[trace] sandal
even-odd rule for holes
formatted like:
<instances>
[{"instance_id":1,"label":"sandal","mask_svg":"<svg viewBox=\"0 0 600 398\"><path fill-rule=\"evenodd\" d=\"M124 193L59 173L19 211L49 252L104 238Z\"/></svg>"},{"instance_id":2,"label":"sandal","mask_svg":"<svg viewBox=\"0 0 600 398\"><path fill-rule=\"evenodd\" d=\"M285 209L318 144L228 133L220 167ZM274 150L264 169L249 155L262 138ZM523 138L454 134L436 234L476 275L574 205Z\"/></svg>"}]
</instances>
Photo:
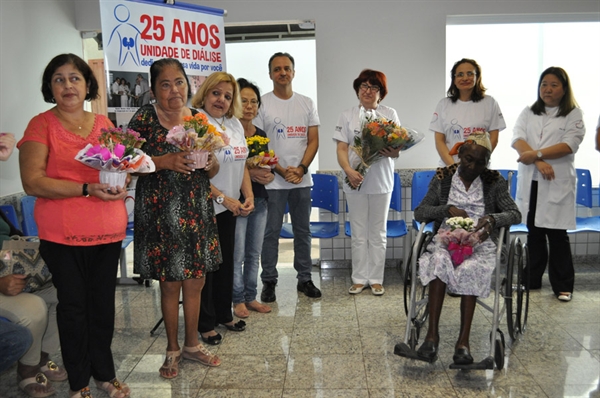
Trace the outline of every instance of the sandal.
<instances>
[{"instance_id":1,"label":"sandal","mask_svg":"<svg viewBox=\"0 0 600 398\"><path fill-rule=\"evenodd\" d=\"M68 379L68 375L65 369L60 367L50 359L46 364L40 367L40 369L50 381L58 382L63 381Z\"/></svg>"},{"instance_id":2,"label":"sandal","mask_svg":"<svg viewBox=\"0 0 600 398\"><path fill-rule=\"evenodd\" d=\"M181 361L181 350L176 351L167 351L165 360L159 371L160 376L166 379L172 379L178 376L179 364Z\"/></svg>"},{"instance_id":3,"label":"sandal","mask_svg":"<svg viewBox=\"0 0 600 398\"><path fill-rule=\"evenodd\" d=\"M18 376L18 387L29 396L34 398L43 397L47 397L56 393L56 390L52 386L50 382L44 373L37 373L35 377L31 377L22 379ZM41 387L41 389L36 389L36 387Z\"/></svg>"},{"instance_id":4,"label":"sandal","mask_svg":"<svg viewBox=\"0 0 600 398\"><path fill-rule=\"evenodd\" d=\"M75 392L70 390L69 394L70 398L93 398L91 394L91 390L90 390L89 386Z\"/></svg>"},{"instance_id":5,"label":"sandal","mask_svg":"<svg viewBox=\"0 0 600 398\"><path fill-rule=\"evenodd\" d=\"M213 354L201 344L196 345L198 346L192 347L183 346L182 357L185 359L198 362L206 366L213 367L217 367L221 365L220 359L214 354Z\"/></svg>"},{"instance_id":6,"label":"sandal","mask_svg":"<svg viewBox=\"0 0 600 398\"><path fill-rule=\"evenodd\" d=\"M113 380L103 382L101 381L95 380L96 385L98 389L104 391L112 398L125 398L130 396L130 389L127 384L120 382L117 378L111 379Z\"/></svg>"}]
</instances>

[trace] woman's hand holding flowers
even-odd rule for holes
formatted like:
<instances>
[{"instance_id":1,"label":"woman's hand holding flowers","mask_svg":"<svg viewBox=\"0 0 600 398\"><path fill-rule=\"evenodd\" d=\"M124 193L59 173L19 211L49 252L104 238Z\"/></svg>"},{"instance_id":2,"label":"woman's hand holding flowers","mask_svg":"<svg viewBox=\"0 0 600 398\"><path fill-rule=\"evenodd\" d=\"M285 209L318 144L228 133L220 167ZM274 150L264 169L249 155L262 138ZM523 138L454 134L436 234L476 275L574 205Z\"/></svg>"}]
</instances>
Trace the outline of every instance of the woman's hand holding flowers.
<instances>
[{"instance_id":1,"label":"woman's hand holding flowers","mask_svg":"<svg viewBox=\"0 0 600 398\"><path fill-rule=\"evenodd\" d=\"M346 176L352 188L358 188L362 183L364 179L364 176L359 172L352 168L347 169L349 170L345 170Z\"/></svg>"},{"instance_id":2,"label":"woman's hand holding flowers","mask_svg":"<svg viewBox=\"0 0 600 398\"><path fill-rule=\"evenodd\" d=\"M392 148L394 147L385 147L379 151L379 154L385 157L394 158L398 158L402 147Z\"/></svg>"},{"instance_id":3,"label":"woman's hand holding flowers","mask_svg":"<svg viewBox=\"0 0 600 398\"><path fill-rule=\"evenodd\" d=\"M264 185L268 184L273 181L274 175L270 169L258 168L253 168L248 170L250 175L251 180L260 184Z\"/></svg>"},{"instance_id":4,"label":"woman's hand holding flowers","mask_svg":"<svg viewBox=\"0 0 600 398\"><path fill-rule=\"evenodd\" d=\"M469 217L465 210L454 207L456 206L451 206L448 211L451 218L452 217L461 217L465 218Z\"/></svg>"},{"instance_id":5,"label":"woman's hand holding flowers","mask_svg":"<svg viewBox=\"0 0 600 398\"><path fill-rule=\"evenodd\" d=\"M185 174L190 174L194 169L190 165L195 162L187 157L192 153L188 151L181 151L183 152L170 153L152 158L156 166L156 171L163 170L170 170Z\"/></svg>"},{"instance_id":6,"label":"woman's hand holding flowers","mask_svg":"<svg viewBox=\"0 0 600 398\"><path fill-rule=\"evenodd\" d=\"M491 234L493 230L495 225L495 219L491 216L484 216L479 219L474 231L474 233L478 232L480 242L485 241Z\"/></svg>"},{"instance_id":7,"label":"woman's hand holding flowers","mask_svg":"<svg viewBox=\"0 0 600 398\"><path fill-rule=\"evenodd\" d=\"M88 195L96 197L104 201L124 200L127 195L127 191L125 187L115 187L111 188L109 184L97 183L88 184Z\"/></svg>"}]
</instances>

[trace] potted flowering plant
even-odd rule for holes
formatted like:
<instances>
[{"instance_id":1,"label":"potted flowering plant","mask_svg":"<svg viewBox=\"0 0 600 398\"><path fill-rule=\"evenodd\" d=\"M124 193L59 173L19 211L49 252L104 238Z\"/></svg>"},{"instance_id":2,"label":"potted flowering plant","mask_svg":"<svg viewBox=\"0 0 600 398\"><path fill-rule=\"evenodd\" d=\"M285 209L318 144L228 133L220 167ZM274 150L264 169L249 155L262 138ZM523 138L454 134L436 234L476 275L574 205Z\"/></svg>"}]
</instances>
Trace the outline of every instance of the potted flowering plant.
<instances>
[{"instance_id":1,"label":"potted flowering plant","mask_svg":"<svg viewBox=\"0 0 600 398\"><path fill-rule=\"evenodd\" d=\"M263 168L274 168L278 162L278 158L273 151L268 149L269 138L264 137L257 135L249 137L245 137L249 152L248 157L246 162L249 168L254 168L258 167Z\"/></svg>"},{"instance_id":2,"label":"potted flowering plant","mask_svg":"<svg viewBox=\"0 0 600 398\"><path fill-rule=\"evenodd\" d=\"M177 147L183 151L191 151L191 156L195 161L195 168L205 168L209 152L211 152L229 145L229 136L216 130L215 126L209 123L206 115L199 113L193 116L184 116L184 124L175 126L169 130L166 138L167 142Z\"/></svg>"},{"instance_id":3,"label":"potted flowering plant","mask_svg":"<svg viewBox=\"0 0 600 398\"><path fill-rule=\"evenodd\" d=\"M155 166L150 157L139 149L145 141L136 131L126 128L116 128L102 129L102 133L99 139L99 144L94 145L89 144L76 154L75 159L84 164L95 169L100 170L100 183L109 183L111 187L124 187L127 173L134 173L139 172L146 173L155 171Z\"/></svg>"}]
</instances>

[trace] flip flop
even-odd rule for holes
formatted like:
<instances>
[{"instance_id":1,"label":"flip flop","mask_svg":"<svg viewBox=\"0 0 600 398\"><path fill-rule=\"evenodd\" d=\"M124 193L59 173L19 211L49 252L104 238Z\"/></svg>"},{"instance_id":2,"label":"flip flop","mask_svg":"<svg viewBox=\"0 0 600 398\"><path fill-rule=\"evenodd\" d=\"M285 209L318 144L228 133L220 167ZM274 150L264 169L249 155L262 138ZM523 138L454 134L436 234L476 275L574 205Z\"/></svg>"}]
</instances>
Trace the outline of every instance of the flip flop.
<instances>
[{"instance_id":1,"label":"flip flop","mask_svg":"<svg viewBox=\"0 0 600 398\"><path fill-rule=\"evenodd\" d=\"M22 379L18 376L18 387L29 396L34 398L38 398L47 397L56 393L56 390L52 386L50 382L44 373L38 373L35 377L31 377ZM43 387L43 390L39 391L35 389L36 386Z\"/></svg>"},{"instance_id":2,"label":"flip flop","mask_svg":"<svg viewBox=\"0 0 600 398\"><path fill-rule=\"evenodd\" d=\"M166 379L172 379L178 376L179 364L181 361L181 350L176 351L167 351L165 360L163 364L159 370L159 375Z\"/></svg>"},{"instance_id":3,"label":"flip flop","mask_svg":"<svg viewBox=\"0 0 600 398\"><path fill-rule=\"evenodd\" d=\"M40 369L46 376L50 381L58 382L63 381L68 379L68 375L65 369L60 367L50 359L46 364L40 367Z\"/></svg>"},{"instance_id":4,"label":"flip flop","mask_svg":"<svg viewBox=\"0 0 600 398\"><path fill-rule=\"evenodd\" d=\"M185 359L198 362L206 366L213 367L217 367L221 365L220 359L214 354L213 354L201 344L196 345L198 346L192 347L183 346L182 357ZM208 359L203 359L202 355Z\"/></svg>"}]
</instances>

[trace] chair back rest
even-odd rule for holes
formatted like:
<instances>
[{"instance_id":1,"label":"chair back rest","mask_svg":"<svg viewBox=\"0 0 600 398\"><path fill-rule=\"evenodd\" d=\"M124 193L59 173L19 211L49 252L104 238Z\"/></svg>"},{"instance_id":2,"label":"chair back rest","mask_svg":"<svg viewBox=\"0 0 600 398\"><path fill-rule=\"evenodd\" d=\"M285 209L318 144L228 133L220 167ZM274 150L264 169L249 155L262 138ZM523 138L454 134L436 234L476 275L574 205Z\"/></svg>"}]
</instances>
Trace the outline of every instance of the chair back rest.
<instances>
[{"instance_id":1,"label":"chair back rest","mask_svg":"<svg viewBox=\"0 0 600 398\"><path fill-rule=\"evenodd\" d=\"M335 214L339 214L339 186L337 177L333 175L321 174L312 174L313 184L311 191L312 208L313 207L321 208L330 211Z\"/></svg>"},{"instance_id":2,"label":"chair back rest","mask_svg":"<svg viewBox=\"0 0 600 398\"><path fill-rule=\"evenodd\" d=\"M411 210L413 211L420 203L426 194L428 190L429 184L436 172L435 170L427 170L425 171L420 171L414 172L412 181L411 194Z\"/></svg>"},{"instance_id":3,"label":"chair back rest","mask_svg":"<svg viewBox=\"0 0 600 398\"><path fill-rule=\"evenodd\" d=\"M400 176L398 173L394 173L394 180L393 189L390 201L390 209L396 210L398 212L402 212L402 188Z\"/></svg>"},{"instance_id":4,"label":"chair back rest","mask_svg":"<svg viewBox=\"0 0 600 398\"><path fill-rule=\"evenodd\" d=\"M27 236L38 236L38 230L37 225L34 218L34 211L35 203L37 198L33 196L25 196L21 198L21 208L23 219L23 233Z\"/></svg>"},{"instance_id":5,"label":"chair back rest","mask_svg":"<svg viewBox=\"0 0 600 398\"><path fill-rule=\"evenodd\" d=\"M501 170L497 170L503 177L503 178L507 180L510 194L513 199L514 200L516 196L517 182L518 171L516 170L500 169Z\"/></svg>"},{"instance_id":6,"label":"chair back rest","mask_svg":"<svg viewBox=\"0 0 600 398\"><path fill-rule=\"evenodd\" d=\"M576 199L576 203L585 207L592 208L592 184L590 171L586 169L576 169L577 182Z\"/></svg>"},{"instance_id":7,"label":"chair back rest","mask_svg":"<svg viewBox=\"0 0 600 398\"><path fill-rule=\"evenodd\" d=\"M15 228L20 229L18 218L16 211L13 205L9 204L4 204L6 205L0 205L0 210L6 217Z\"/></svg>"}]
</instances>

